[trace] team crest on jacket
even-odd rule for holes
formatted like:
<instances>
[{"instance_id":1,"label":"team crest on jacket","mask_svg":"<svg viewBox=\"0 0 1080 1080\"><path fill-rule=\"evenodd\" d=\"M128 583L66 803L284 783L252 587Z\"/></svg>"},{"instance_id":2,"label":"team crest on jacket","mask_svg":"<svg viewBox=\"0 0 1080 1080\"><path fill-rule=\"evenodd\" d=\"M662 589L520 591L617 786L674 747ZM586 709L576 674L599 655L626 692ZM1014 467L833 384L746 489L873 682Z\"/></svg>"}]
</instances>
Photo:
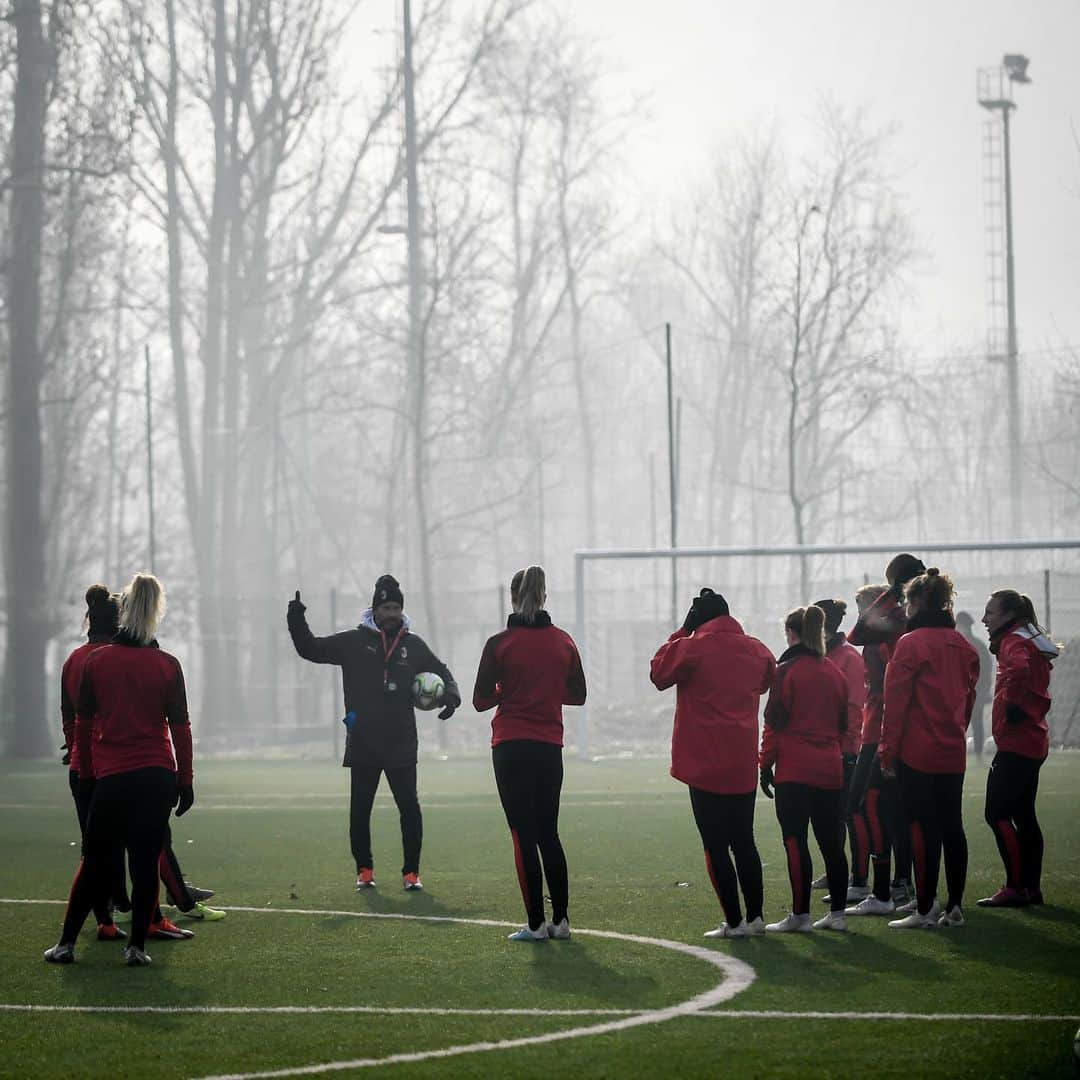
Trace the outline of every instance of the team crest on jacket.
<instances>
[{"instance_id":1,"label":"team crest on jacket","mask_svg":"<svg viewBox=\"0 0 1080 1080\"><path fill-rule=\"evenodd\" d=\"M402 646L400 652L400 656L402 660L406 659L408 654L406 646Z\"/></svg>"}]
</instances>

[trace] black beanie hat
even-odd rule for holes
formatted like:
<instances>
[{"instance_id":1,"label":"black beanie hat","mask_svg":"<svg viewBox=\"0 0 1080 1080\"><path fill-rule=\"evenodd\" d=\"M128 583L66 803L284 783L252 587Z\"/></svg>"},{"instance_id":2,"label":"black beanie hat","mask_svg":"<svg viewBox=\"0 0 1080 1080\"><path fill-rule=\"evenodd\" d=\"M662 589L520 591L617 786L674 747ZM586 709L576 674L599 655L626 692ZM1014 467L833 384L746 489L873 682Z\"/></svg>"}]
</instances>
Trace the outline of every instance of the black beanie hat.
<instances>
[{"instance_id":1,"label":"black beanie hat","mask_svg":"<svg viewBox=\"0 0 1080 1080\"><path fill-rule=\"evenodd\" d=\"M723 596L710 588L706 587L701 589L700 594L692 601L692 607L695 617L694 621L697 625L701 625L710 620L719 617L729 615L729 605Z\"/></svg>"},{"instance_id":2,"label":"black beanie hat","mask_svg":"<svg viewBox=\"0 0 1080 1080\"><path fill-rule=\"evenodd\" d=\"M825 620L825 629L827 633L834 634L838 631L847 609L846 601L833 599L816 600L813 604L824 612Z\"/></svg>"},{"instance_id":3,"label":"black beanie hat","mask_svg":"<svg viewBox=\"0 0 1080 1080\"><path fill-rule=\"evenodd\" d=\"M893 586L903 585L917 576L925 572L926 568L923 562L915 556L909 553L902 553L897 555L891 560L886 569L885 574L887 581Z\"/></svg>"},{"instance_id":4,"label":"black beanie hat","mask_svg":"<svg viewBox=\"0 0 1080 1080\"><path fill-rule=\"evenodd\" d=\"M384 574L376 581L371 605L373 609L386 602L396 602L404 607L403 593L397 580L391 574Z\"/></svg>"}]
</instances>

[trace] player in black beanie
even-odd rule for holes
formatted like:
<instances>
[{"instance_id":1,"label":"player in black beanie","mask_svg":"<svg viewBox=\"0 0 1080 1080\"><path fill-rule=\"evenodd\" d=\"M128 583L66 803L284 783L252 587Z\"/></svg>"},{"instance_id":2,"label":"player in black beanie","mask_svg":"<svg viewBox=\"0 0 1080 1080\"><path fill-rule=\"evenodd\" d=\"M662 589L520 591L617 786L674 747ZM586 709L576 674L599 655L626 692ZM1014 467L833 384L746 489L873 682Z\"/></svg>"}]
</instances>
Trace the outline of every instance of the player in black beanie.
<instances>
[{"instance_id":1,"label":"player in black beanie","mask_svg":"<svg viewBox=\"0 0 1080 1080\"><path fill-rule=\"evenodd\" d=\"M410 627L410 621L403 611L404 596L398 580L386 573L375 582L371 605L355 629L325 637L315 637L309 628L299 590L288 606L287 624L298 655L313 662L342 667L347 736L343 766L350 769L350 842L357 875L356 889L372 888L375 884L370 828L371 809L384 772L399 810L403 850L402 881L406 891L422 890L419 872L422 837L422 816L417 793L417 763L418 739L412 692L415 676L428 671L437 674L444 682L440 720L448 720L460 703L459 690L449 669Z\"/></svg>"}]
</instances>

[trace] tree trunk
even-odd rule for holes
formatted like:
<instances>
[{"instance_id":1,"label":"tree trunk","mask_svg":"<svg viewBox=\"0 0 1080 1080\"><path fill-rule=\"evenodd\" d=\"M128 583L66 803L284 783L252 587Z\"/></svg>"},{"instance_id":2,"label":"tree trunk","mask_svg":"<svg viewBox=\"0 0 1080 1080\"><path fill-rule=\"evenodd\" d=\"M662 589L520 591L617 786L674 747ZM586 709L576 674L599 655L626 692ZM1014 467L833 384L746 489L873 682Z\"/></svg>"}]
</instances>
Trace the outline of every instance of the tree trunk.
<instances>
[{"instance_id":1,"label":"tree trunk","mask_svg":"<svg viewBox=\"0 0 1080 1080\"><path fill-rule=\"evenodd\" d=\"M43 166L50 57L50 47L43 32L41 4L35 0L14 0L11 19L16 25L16 79L11 147L10 256L7 277L7 308L10 354L8 391L7 514L8 541L7 562L8 617L6 647L8 705L12 719L11 754L23 758L46 754L50 743L45 700L45 655L47 639L44 554L46 541L41 504L42 470L40 395L43 369L39 338L41 303L40 281L44 211Z\"/></svg>"}]
</instances>

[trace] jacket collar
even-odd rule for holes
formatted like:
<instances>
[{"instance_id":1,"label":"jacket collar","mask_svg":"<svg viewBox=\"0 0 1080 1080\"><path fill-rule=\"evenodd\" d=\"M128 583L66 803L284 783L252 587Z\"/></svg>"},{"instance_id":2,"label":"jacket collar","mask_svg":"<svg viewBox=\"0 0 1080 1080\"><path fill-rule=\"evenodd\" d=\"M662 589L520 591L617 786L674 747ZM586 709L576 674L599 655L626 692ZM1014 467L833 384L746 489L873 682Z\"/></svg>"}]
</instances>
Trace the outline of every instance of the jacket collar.
<instances>
[{"instance_id":1,"label":"jacket collar","mask_svg":"<svg viewBox=\"0 0 1080 1080\"><path fill-rule=\"evenodd\" d=\"M366 628L378 634L381 632L374 620L372 607L363 611L358 628ZM402 629L406 632L411 631L411 620L408 614L402 612Z\"/></svg>"},{"instance_id":2,"label":"jacket collar","mask_svg":"<svg viewBox=\"0 0 1080 1080\"><path fill-rule=\"evenodd\" d=\"M784 651L778 659L778 664L786 663L797 659L803 656L807 656L817 659L818 657L814 651L801 642L790 646Z\"/></svg>"},{"instance_id":3,"label":"jacket collar","mask_svg":"<svg viewBox=\"0 0 1080 1080\"><path fill-rule=\"evenodd\" d=\"M542 609L537 612L533 622L527 622L520 614L512 613L508 616L507 623L507 628L515 628L538 629L549 627L553 624L549 613Z\"/></svg>"},{"instance_id":4,"label":"jacket collar","mask_svg":"<svg viewBox=\"0 0 1080 1080\"><path fill-rule=\"evenodd\" d=\"M838 632L826 638L826 653L831 652L842 645L846 642L846 635L842 632Z\"/></svg>"},{"instance_id":5,"label":"jacket collar","mask_svg":"<svg viewBox=\"0 0 1080 1080\"><path fill-rule=\"evenodd\" d=\"M138 640L127 631L122 629L110 640L114 644L130 647L159 649L159 644L156 638L147 643L144 643Z\"/></svg>"},{"instance_id":6,"label":"jacket collar","mask_svg":"<svg viewBox=\"0 0 1080 1080\"><path fill-rule=\"evenodd\" d=\"M945 611L936 611L934 612L918 612L908 620L907 625L908 631L924 628L944 628L955 629L955 620L951 612Z\"/></svg>"},{"instance_id":7,"label":"jacket collar","mask_svg":"<svg viewBox=\"0 0 1080 1080\"><path fill-rule=\"evenodd\" d=\"M739 622L730 615L715 617L702 624L694 631L695 636L703 634L708 635L720 633L743 634L744 630Z\"/></svg>"},{"instance_id":8,"label":"jacket collar","mask_svg":"<svg viewBox=\"0 0 1080 1080\"><path fill-rule=\"evenodd\" d=\"M1059 648L1053 643L1039 627L1031 623L1024 623L1018 619L1001 628L990 637L990 651L996 655L1006 636L1013 634L1025 640L1031 641L1047 659L1052 660L1056 658L1060 652Z\"/></svg>"}]
</instances>

